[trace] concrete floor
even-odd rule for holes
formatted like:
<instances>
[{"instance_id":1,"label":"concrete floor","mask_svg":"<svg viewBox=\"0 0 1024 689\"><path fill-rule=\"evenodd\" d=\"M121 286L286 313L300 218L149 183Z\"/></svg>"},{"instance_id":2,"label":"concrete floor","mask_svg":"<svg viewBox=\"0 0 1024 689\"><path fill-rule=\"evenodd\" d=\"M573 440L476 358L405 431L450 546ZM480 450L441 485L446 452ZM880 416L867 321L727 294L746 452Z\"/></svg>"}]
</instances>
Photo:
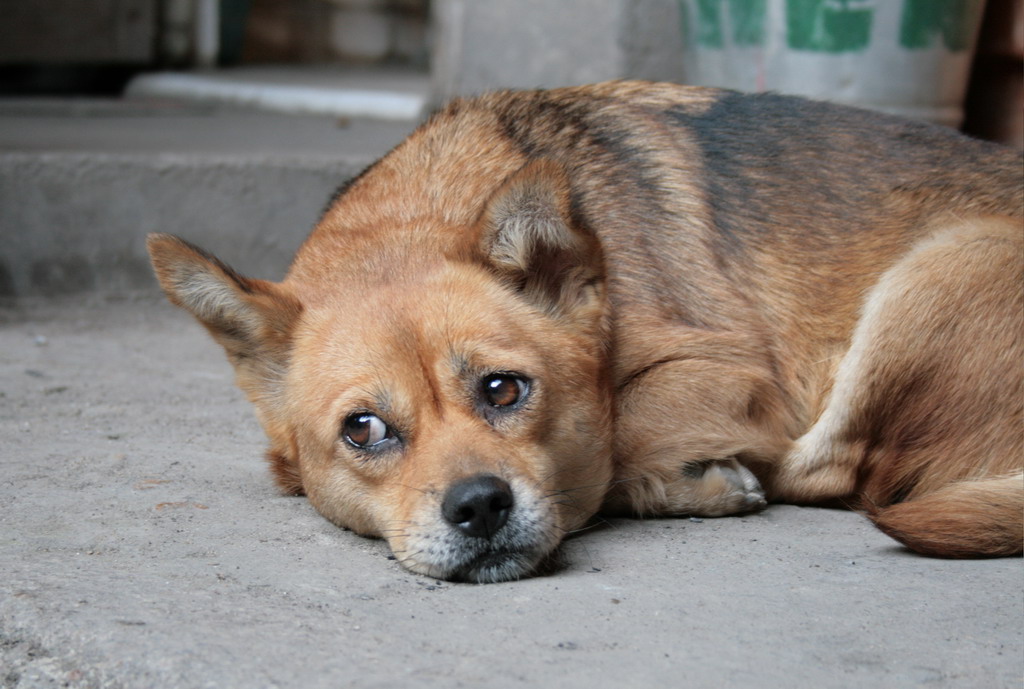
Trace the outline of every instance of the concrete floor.
<instances>
[{"instance_id":1,"label":"concrete floor","mask_svg":"<svg viewBox=\"0 0 1024 689\"><path fill-rule=\"evenodd\" d=\"M261 458L263 438L218 349L190 319L150 293L134 297L19 300L0 312L0 687L720 687L1020 687L1024 668L1022 559L951 562L910 555L854 513L783 505L741 519L610 521L564 545L564 568L547 577L494 585L452 584L406 573L390 558L386 545L336 528L317 515L304 499L278 496Z\"/></svg>"}]
</instances>

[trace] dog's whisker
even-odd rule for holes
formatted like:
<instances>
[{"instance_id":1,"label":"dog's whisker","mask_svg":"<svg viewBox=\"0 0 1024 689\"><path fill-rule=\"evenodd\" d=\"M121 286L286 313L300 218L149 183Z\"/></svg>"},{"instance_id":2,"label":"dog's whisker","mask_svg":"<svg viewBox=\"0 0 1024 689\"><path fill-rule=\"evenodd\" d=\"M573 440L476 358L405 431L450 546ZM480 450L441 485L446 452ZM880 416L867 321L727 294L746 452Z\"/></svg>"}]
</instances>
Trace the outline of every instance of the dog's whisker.
<instances>
[{"instance_id":1,"label":"dog's whisker","mask_svg":"<svg viewBox=\"0 0 1024 689\"><path fill-rule=\"evenodd\" d=\"M398 560L405 567L408 563L413 562L414 558L423 553L423 550L421 549L406 555Z\"/></svg>"},{"instance_id":2,"label":"dog's whisker","mask_svg":"<svg viewBox=\"0 0 1024 689\"><path fill-rule=\"evenodd\" d=\"M607 522L600 521L589 524L573 529L564 531L567 535L583 533L584 532L589 531L607 524Z\"/></svg>"},{"instance_id":3,"label":"dog's whisker","mask_svg":"<svg viewBox=\"0 0 1024 689\"><path fill-rule=\"evenodd\" d=\"M438 495L441 493L435 487L429 486L426 488L421 488L407 484L401 482L400 486L407 489L421 493L425 495Z\"/></svg>"}]
</instances>

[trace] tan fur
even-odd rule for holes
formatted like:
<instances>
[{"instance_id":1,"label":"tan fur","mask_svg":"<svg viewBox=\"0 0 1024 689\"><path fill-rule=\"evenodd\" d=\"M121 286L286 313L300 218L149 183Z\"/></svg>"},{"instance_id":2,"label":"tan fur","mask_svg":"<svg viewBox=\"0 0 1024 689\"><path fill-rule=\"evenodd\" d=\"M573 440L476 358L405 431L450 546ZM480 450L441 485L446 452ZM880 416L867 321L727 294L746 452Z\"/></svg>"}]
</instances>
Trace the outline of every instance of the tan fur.
<instances>
[{"instance_id":1,"label":"tan fur","mask_svg":"<svg viewBox=\"0 0 1024 689\"><path fill-rule=\"evenodd\" d=\"M1020 155L933 128L858 111L771 95L751 96L658 84L624 82L550 91L499 93L451 104L341 192L301 249L282 284L245 279L186 242L157 234L148 241L157 276L173 302L191 311L224 346L270 440L268 459L285 492L304 492L324 517L362 533L386 537L404 566L434 576L485 582L524 576L597 512L722 515L760 509L768 499L798 502L842 501L865 508L881 529L922 553L953 557L1020 554L1024 506L1024 375L1024 239ZM489 384L498 386L515 403L494 404Z\"/></svg>"}]
</instances>

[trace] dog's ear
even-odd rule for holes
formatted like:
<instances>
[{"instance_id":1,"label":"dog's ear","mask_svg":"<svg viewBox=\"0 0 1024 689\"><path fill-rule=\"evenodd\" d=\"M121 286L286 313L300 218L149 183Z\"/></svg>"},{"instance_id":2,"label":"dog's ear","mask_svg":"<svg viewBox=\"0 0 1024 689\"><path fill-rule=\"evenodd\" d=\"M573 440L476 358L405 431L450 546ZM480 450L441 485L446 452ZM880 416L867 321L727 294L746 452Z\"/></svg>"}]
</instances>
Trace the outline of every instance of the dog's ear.
<instances>
[{"instance_id":1,"label":"dog's ear","mask_svg":"<svg viewBox=\"0 0 1024 689\"><path fill-rule=\"evenodd\" d=\"M153 234L147 238L147 247L159 282L171 302L191 312L224 348L235 370L237 383L253 404L258 418L272 444L268 458L279 485L288 494L302 494L302 484L296 457L293 452L282 451L278 446L287 447L287 429L281 419L283 376L287 369L293 328L302 309L301 303L280 284L245 278L217 259L184 240L169 235Z\"/></svg>"},{"instance_id":2,"label":"dog's ear","mask_svg":"<svg viewBox=\"0 0 1024 689\"><path fill-rule=\"evenodd\" d=\"M272 389L286 367L292 328L301 311L301 304L279 284L245 278L211 255L184 240L170 235L152 234L147 239L147 246L158 281L171 302L187 310L201 322L224 348L235 368L239 384L257 406L266 396L277 392Z\"/></svg>"},{"instance_id":3,"label":"dog's ear","mask_svg":"<svg viewBox=\"0 0 1024 689\"><path fill-rule=\"evenodd\" d=\"M483 216L482 247L489 263L498 273L518 286L526 298L556 317L592 316L600 308L603 292L603 260L600 246L595 236L572 221L569 183L563 168L552 161L539 160L529 163L511 177L490 199Z\"/></svg>"}]
</instances>

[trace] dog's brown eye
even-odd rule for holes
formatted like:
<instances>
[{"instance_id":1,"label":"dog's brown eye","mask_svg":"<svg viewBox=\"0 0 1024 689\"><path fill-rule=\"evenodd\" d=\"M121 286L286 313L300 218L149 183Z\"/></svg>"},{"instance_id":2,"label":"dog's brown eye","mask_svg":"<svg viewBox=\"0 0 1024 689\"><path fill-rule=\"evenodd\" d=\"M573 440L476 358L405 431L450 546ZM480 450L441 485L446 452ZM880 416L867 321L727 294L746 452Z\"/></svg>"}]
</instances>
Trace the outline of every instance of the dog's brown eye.
<instances>
[{"instance_id":1,"label":"dog's brown eye","mask_svg":"<svg viewBox=\"0 0 1024 689\"><path fill-rule=\"evenodd\" d=\"M510 407L520 402L528 394L528 382L523 378L514 374L504 373L497 373L485 377L482 382L482 389L484 398L488 404L494 407Z\"/></svg>"},{"instance_id":2,"label":"dog's brown eye","mask_svg":"<svg viewBox=\"0 0 1024 689\"><path fill-rule=\"evenodd\" d=\"M344 421L342 431L344 438L353 446L364 449L373 447L393 436L390 428L376 415L365 412L350 414Z\"/></svg>"}]
</instances>

